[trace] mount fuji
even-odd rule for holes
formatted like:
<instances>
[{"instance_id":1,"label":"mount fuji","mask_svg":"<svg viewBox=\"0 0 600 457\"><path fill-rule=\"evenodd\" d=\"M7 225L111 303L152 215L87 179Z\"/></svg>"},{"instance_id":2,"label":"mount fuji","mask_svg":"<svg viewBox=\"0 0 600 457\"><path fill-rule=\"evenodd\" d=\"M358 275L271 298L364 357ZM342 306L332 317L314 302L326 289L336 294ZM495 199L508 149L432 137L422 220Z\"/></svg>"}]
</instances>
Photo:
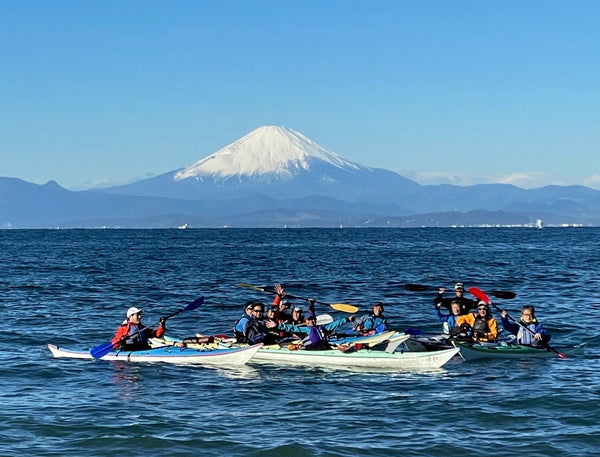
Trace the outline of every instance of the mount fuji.
<instances>
[{"instance_id":1,"label":"mount fuji","mask_svg":"<svg viewBox=\"0 0 600 457\"><path fill-rule=\"evenodd\" d=\"M350 161L326 149L300 133L286 127L264 126L253 131L229 145L188 166L124 186L75 192L63 188L53 181L40 186L14 178L0 178L0 228L77 227L114 227L151 228L185 226L200 227L397 227L503 225L530 225L540 218L547 224L557 225L572 224L600 225L600 191L580 186L551 186L528 190L505 184L491 184L462 187L449 185L424 186L387 170L367 167Z\"/></svg>"},{"instance_id":2,"label":"mount fuji","mask_svg":"<svg viewBox=\"0 0 600 457\"><path fill-rule=\"evenodd\" d=\"M361 201L376 201L385 205L397 202L400 195L418 191L420 185L391 171L363 166L345 159L321 146L295 130L279 126L262 126L218 151L188 166L131 184L102 189L106 192L140 196L154 196L190 199L221 199L240 198L259 193L274 198L302 198L314 195L324 195L350 202Z\"/></svg>"}]
</instances>

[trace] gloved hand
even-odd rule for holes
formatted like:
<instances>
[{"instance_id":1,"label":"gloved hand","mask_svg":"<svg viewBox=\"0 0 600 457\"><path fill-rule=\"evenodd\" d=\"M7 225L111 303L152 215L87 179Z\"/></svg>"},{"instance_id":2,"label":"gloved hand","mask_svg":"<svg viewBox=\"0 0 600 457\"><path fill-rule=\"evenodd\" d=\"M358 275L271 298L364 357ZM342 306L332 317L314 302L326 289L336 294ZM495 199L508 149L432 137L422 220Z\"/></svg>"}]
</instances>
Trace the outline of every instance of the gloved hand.
<instances>
[{"instance_id":1,"label":"gloved hand","mask_svg":"<svg viewBox=\"0 0 600 457\"><path fill-rule=\"evenodd\" d=\"M166 322L167 318L165 317L160 317L159 322L159 326L160 326L164 328L166 328Z\"/></svg>"}]
</instances>

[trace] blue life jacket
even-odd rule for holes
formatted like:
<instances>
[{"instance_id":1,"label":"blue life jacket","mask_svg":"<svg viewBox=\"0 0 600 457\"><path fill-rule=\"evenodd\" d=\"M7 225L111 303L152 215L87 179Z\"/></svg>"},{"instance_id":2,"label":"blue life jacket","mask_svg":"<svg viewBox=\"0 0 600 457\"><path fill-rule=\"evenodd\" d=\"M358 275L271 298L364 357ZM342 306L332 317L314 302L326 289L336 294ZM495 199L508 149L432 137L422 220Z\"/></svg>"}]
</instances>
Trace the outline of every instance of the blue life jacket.
<instances>
[{"instance_id":1,"label":"blue life jacket","mask_svg":"<svg viewBox=\"0 0 600 457\"><path fill-rule=\"evenodd\" d=\"M238 343L243 343L247 342L244 334L244 330L249 320L249 316L245 313L235 322L233 329L234 335Z\"/></svg>"}]
</instances>

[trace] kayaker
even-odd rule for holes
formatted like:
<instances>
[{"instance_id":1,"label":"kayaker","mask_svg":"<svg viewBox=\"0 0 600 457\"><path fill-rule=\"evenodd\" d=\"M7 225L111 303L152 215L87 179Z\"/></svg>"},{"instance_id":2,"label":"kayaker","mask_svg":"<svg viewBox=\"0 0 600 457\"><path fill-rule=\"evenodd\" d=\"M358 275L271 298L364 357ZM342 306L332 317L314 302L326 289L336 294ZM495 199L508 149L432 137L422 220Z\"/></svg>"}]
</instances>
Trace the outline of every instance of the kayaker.
<instances>
[{"instance_id":1,"label":"kayaker","mask_svg":"<svg viewBox=\"0 0 600 457\"><path fill-rule=\"evenodd\" d=\"M286 292L280 284L275 284L274 288L276 292L272 305L277 308L276 317L277 322L290 322L292 318L288 310L292 305L290 301L284 298L286 296Z\"/></svg>"},{"instance_id":2,"label":"kayaker","mask_svg":"<svg viewBox=\"0 0 600 457\"><path fill-rule=\"evenodd\" d=\"M292 325L300 325L304 324L304 321L303 310L301 307L297 306L293 308L291 318L289 322L288 323Z\"/></svg>"},{"instance_id":3,"label":"kayaker","mask_svg":"<svg viewBox=\"0 0 600 457\"><path fill-rule=\"evenodd\" d=\"M463 324L467 324L471 328L471 332L470 336L472 341L479 342L491 342L497 340L498 330L497 322L490 312L488 304L482 301L480 301L477 307L477 312L464 315L460 315L456 318L456 322L460 329Z\"/></svg>"},{"instance_id":4,"label":"kayaker","mask_svg":"<svg viewBox=\"0 0 600 457\"><path fill-rule=\"evenodd\" d=\"M464 283L460 282L457 282L454 287L454 289L456 296L454 297L443 298L443 294L446 289L442 287L438 289L438 295L434 299L434 305L440 304L440 306L445 308L450 311L451 309L451 302L457 300L460 304L460 315L465 315L469 314L469 311L477 308L477 302L468 298L464 297Z\"/></svg>"},{"instance_id":5,"label":"kayaker","mask_svg":"<svg viewBox=\"0 0 600 457\"><path fill-rule=\"evenodd\" d=\"M327 339L336 329L353 320L354 316L347 317L336 320L326 325L316 325L316 315L310 313L307 316L305 325L284 324L286 323L277 324L276 328L289 334L301 334L305 335L302 340L302 349L311 350L319 350L332 349ZM272 327L273 323L267 322L267 327Z\"/></svg>"},{"instance_id":6,"label":"kayaker","mask_svg":"<svg viewBox=\"0 0 600 457\"><path fill-rule=\"evenodd\" d=\"M454 299L451 303L451 307L450 314L444 314L440 311L441 303L437 303L434 308L435 316L438 321L443 322L444 328L444 333L451 333L452 329L458 327L456 320L460 314L460 301Z\"/></svg>"},{"instance_id":7,"label":"kayaker","mask_svg":"<svg viewBox=\"0 0 600 457\"><path fill-rule=\"evenodd\" d=\"M277 316L277 308L272 306L267 309L265 315L265 324L268 322L272 322L276 324L278 323ZM267 327L267 336L264 338L274 342L279 340L284 336L283 332L279 332L276 328L272 329Z\"/></svg>"},{"instance_id":8,"label":"kayaker","mask_svg":"<svg viewBox=\"0 0 600 457\"><path fill-rule=\"evenodd\" d=\"M262 342L269 344L272 342L267 338L268 334L268 329L263 318L264 308L264 304L260 302L253 302L253 306L251 310L251 315L244 328L240 337L236 333L236 338L238 343L256 344Z\"/></svg>"},{"instance_id":9,"label":"kayaker","mask_svg":"<svg viewBox=\"0 0 600 457\"><path fill-rule=\"evenodd\" d=\"M372 313L361 317L353 321L353 327L354 331L359 332L366 335L376 333L381 333L388 330L389 326L387 320L383 314L384 310L384 305L380 302L376 302L372 308Z\"/></svg>"},{"instance_id":10,"label":"kayaker","mask_svg":"<svg viewBox=\"0 0 600 457\"><path fill-rule=\"evenodd\" d=\"M111 341L115 349L127 350L130 351L141 350L150 348L148 341L149 338L159 338L163 336L166 328L166 318L162 316L159 320L159 327L155 330L148 327L144 328L142 321L142 309L135 307L130 307L126 313L126 318L117 330L115 335ZM132 337L127 338L128 334Z\"/></svg>"},{"instance_id":11,"label":"kayaker","mask_svg":"<svg viewBox=\"0 0 600 457\"><path fill-rule=\"evenodd\" d=\"M248 301L244 306L244 310L242 316L236 320L234 324L233 331L237 341L240 342L244 339L243 333L246 326L252 315L252 310L254 306L254 301Z\"/></svg>"},{"instance_id":12,"label":"kayaker","mask_svg":"<svg viewBox=\"0 0 600 457\"><path fill-rule=\"evenodd\" d=\"M501 321L504 329L517 336L517 343L521 345L540 347L547 345L551 338L551 336L546 330L541 323L538 322L535 316L535 308L529 304L522 307L520 319L518 323L509 322L507 310L501 311Z\"/></svg>"}]
</instances>

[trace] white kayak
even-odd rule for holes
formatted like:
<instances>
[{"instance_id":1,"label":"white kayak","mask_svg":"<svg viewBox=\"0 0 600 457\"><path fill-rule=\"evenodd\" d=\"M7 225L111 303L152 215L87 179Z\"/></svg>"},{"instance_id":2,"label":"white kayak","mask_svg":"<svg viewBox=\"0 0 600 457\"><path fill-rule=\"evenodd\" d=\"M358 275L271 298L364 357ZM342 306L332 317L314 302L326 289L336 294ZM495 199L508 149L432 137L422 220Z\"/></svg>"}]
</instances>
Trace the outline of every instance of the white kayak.
<instances>
[{"instance_id":1,"label":"white kayak","mask_svg":"<svg viewBox=\"0 0 600 457\"><path fill-rule=\"evenodd\" d=\"M443 351L427 352L394 352L397 346L408 339L411 335L392 332L364 337L353 337L348 340L340 341L339 347L347 352L336 349L326 350L311 350L297 349L294 344L280 346L276 345L263 346L252 358L251 363L267 363L293 365L305 365L319 367L333 367L357 369L407 370L439 368L446 364L459 350L454 348ZM215 345L232 344L232 341L222 340L208 346ZM161 344L172 344L177 340L167 337ZM387 350L368 349L376 346ZM390 345L394 348L388 353ZM202 339L207 336L197 335ZM354 346L359 342L361 346Z\"/></svg>"},{"instance_id":2,"label":"white kayak","mask_svg":"<svg viewBox=\"0 0 600 457\"><path fill-rule=\"evenodd\" d=\"M136 351L112 351L100 358L104 360L134 362L163 362L179 364L220 365L244 365L261 349L262 343L241 348L207 348L203 349L181 348L171 345ZM48 344L49 349L54 357L63 358L94 359L89 350L73 350L61 348L55 345Z\"/></svg>"},{"instance_id":3,"label":"white kayak","mask_svg":"<svg viewBox=\"0 0 600 457\"><path fill-rule=\"evenodd\" d=\"M264 363L302 365L317 367L364 368L371 369L400 370L419 370L440 368L459 352L456 348L439 351L427 352L395 352L391 353L379 350L363 349L354 351L342 352L336 349L328 350L290 350L286 347L281 348L271 346L261 348L253 358L251 363Z\"/></svg>"}]
</instances>

